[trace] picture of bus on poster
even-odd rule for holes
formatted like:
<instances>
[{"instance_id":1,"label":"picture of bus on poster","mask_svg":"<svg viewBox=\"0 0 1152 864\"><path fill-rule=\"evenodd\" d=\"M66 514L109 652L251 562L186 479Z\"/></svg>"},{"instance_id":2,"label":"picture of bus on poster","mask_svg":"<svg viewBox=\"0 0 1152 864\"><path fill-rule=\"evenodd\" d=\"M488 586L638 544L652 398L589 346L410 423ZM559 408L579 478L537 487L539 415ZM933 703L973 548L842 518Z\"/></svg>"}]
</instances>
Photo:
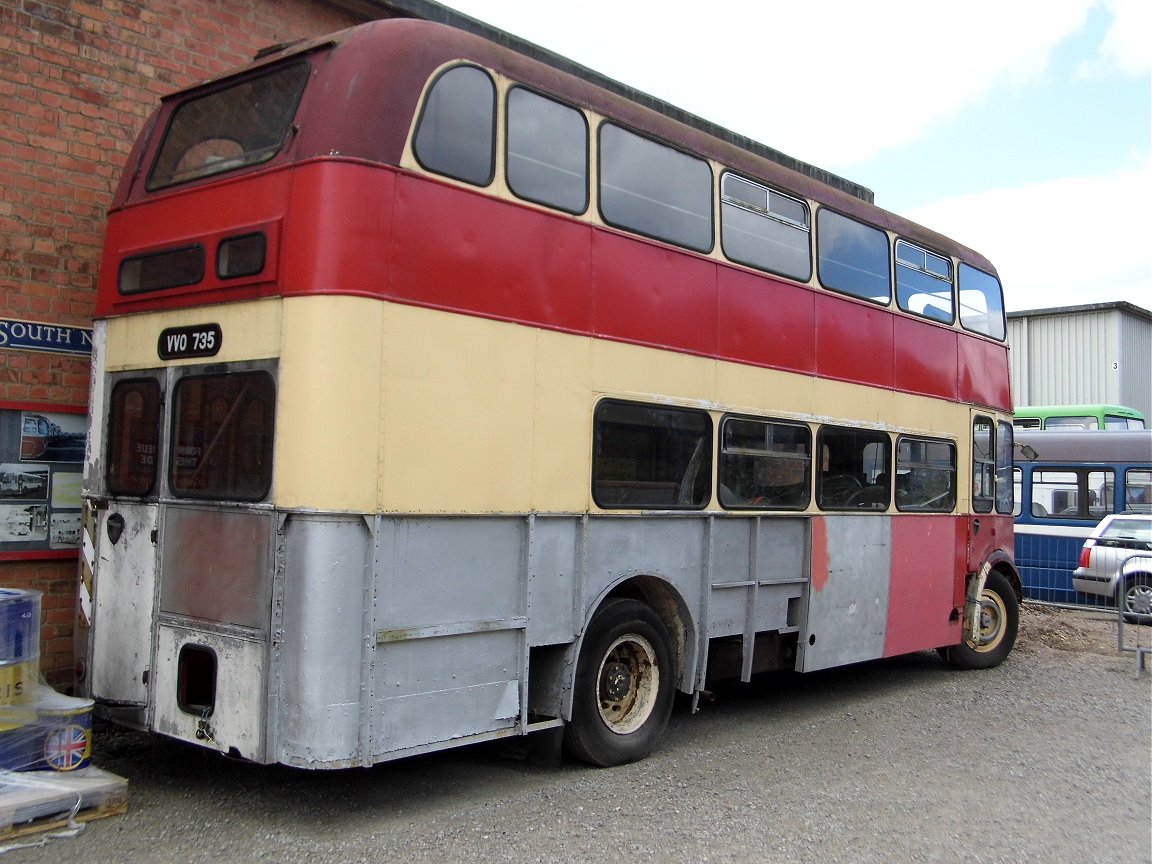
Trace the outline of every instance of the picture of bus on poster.
<instances>
[{"instance_id":1,"label":"picture of bus on poster","mask_svg":"<svg viewBox=\"0 0 1152 864\"><path fill-rule=\"evenodd\" d=\"M84 414L49 407L0 405L0 560L9 555L62 552L77 549L80 542L81 470L86 438L86 418Z\"/></svg>"}]
</instances>

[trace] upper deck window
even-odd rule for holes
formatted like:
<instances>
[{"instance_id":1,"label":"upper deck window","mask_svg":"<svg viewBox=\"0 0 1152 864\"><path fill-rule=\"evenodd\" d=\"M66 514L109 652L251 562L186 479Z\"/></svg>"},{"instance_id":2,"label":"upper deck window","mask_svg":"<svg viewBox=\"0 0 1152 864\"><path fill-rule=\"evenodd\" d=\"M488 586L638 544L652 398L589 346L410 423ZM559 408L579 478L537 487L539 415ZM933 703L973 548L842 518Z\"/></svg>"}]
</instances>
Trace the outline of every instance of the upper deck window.
<instances>
[{"instance_id":1,"label":"upper deck window","mask_svg":"<svg viewBox=\"0 0 1152 864\"><path fill-rule=\"evenodd\" d=\"M433 84L426 101L414 139L414 152L421 165L431 171L479 186L487 186L494 177L496 96L494 84L486 72L474 66L458 66L445 71Z\"/></svg>"},{"instance_id":2,"label":"upper deck window","mask_svg":"<svg viewBox=\"0 0 1152 864\"><path fill-rule=\"evenodd\" d=\"M889 247L887 235L883 231L826 209L820 209L817 220L817 236L818 270L820 282L827 288L877 303L887 304L890 300Z\"/></svg>"},{"instance_id":3,"label":"upper deck window","mask_svg":"<svg viewBox=\"0 0 1152 864\"><path fill-rule=\"evenodd\" d=\"M603 217L610 224L698 251L709 251L712 247L712 173L707 162L605 122L601 127L599 159L600 179L600 206Z\"/></svg>"},{"instance_id":4,"label":"upper deck window","mask_svg":"<svg viewBox=\"0 0 1152 864\"><path fill-rule=\"evenodd\" d=\"M961 262L959 266L959 295L960 321L964 328L1000 340L1005 339L1006 329L1004 307L1000 283L996 278Z\"/></svg>"},{"instance_id":5,"label":"upper deck window","mask_svg":"<svg viewBox=\"0 0 1152 864\"><path fill-rule=\"evenodd\" d=\"M732 260L756 268L805 281L811 277L810 228L808 207L804 202L727 172L722 179L722 243L725 255Z\"/></svg>"},{"instance_id":6,"label":"upper deck window","mask_svg":"<svg viewBox=\"0 0 1152 864\"><path fill-rule=\"evenodd\" d=\"M147 182L149 191L266 162L279 152L287 137L309 73L308 63L298 62L234 84L221 90L187 100L175 109Z\"/></svg>"},{"instance_id":7,"label":"upper deck window","mask_svg":"<svg viewBox=\"0 0 1152 864\"><path fill-rule=\"evenodd\" d=\"M946 258L903 240L897 240L896 245L896 284L898 305L905 311L950 324L954 318L952 287L952 262Z\"/></svg>"},{"instance_id":8,"label":"upper deck window","mask_svg":"<svg viewBox=\"0 0 1152 864\"><path fill-rule=\"evenodd\" d=\"M508 93L507 142L507 178L509 187L518 197L575 214L584 212L588 202L588 126L583 114L572 108L517 86Z\"/></svg>"}]
</instances>

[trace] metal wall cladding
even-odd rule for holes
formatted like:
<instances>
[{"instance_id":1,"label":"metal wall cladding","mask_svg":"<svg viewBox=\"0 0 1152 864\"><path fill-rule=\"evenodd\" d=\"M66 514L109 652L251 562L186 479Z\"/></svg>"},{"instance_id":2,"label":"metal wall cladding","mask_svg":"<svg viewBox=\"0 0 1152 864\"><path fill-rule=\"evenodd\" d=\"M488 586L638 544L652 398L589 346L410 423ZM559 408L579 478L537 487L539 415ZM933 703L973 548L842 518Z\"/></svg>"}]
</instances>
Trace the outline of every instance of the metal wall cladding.
<instances>
[{"instance_id":1,"label":"metal wall cladding","mask_svg":"<svg viewBox=\"0 0 1152 864\"><path fill-rule=\"evenodd\" d=\"M1149 359L1152 355L1152 315L1130 304L1114 303L1012 314L1008 322L1014 400L1016 405L1044 405L1101 403L1127 405L1152 416L1152 377L1149 373Z\"/></svg>"}]
</instances>

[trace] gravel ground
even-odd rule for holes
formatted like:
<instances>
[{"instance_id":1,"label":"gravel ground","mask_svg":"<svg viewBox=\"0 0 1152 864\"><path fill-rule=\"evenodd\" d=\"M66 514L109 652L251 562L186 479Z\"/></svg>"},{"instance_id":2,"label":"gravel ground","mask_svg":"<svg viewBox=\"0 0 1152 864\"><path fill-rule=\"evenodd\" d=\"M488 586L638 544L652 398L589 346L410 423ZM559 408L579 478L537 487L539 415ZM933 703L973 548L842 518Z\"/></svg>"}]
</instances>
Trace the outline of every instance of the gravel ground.
<instances>
[{"instance_id":1,"label":"gravel ground","mask_svg":"<svg viewBox=\"0 0 1152 864\"><path fill-rule=\"evenodd\" d=\"M1103 614L1025 607L1017 649L998 670L955 672L931 652L809 675L777 674L750 685L726 688L694 715L680 703L661 748L645 762L610 770L529 760L524 745L484 745L358 770L319 773L233 762L188 745L99 725L95 736L95 765L130 779L129 813L90 822L80 836L3 854L4 864L20 862L311 862L592 862L625 860L663 862L956 862L1152 862L1152 670L1138 677L1134 655L1117 652L1114 620ZM1152 638L1148 628L1126 628L1129 637Z\"/></svg>"}]
</instances>

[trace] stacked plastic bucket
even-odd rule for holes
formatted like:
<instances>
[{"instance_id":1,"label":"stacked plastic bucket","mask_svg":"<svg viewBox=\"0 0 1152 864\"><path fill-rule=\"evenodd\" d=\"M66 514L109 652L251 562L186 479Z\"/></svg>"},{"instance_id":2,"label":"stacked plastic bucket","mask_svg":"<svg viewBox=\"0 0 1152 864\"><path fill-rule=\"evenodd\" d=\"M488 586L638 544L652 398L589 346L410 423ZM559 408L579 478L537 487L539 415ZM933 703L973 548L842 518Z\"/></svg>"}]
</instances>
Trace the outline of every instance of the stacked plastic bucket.
<instances>
[{"instance_id":1,"label":"stacked plastic bucket","mask_svg":"<svg viewBox=\"0 0 1152 864\"><path fill-rule=\"evenodd\" d=\"M88 766L91 753L91 700L76 699L62 695L39 683L41 597L40 592L0 588L0 770L78 770Z\"/></svg>"}]
</instances>

